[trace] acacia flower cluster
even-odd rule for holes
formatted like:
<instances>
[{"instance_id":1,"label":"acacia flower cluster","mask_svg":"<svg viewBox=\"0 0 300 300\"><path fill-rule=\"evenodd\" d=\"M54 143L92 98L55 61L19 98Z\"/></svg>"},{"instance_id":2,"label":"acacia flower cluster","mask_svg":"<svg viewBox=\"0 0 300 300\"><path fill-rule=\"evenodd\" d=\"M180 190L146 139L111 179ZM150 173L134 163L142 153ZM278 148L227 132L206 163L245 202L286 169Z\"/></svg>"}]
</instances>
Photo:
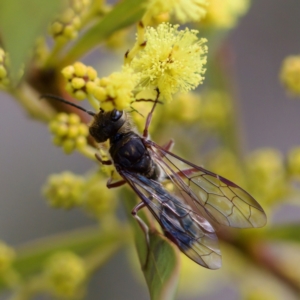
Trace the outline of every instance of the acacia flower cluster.
<instances>
[{"instance_id":1,"label":"acacia flower cluster","mask_svg":"<svg viewBox=\"0 0 300 300\"><path fill-rule=\"evenodd\" d=\"M300 55L292 55L294 56L289 56L285 58L282 64L280 75L280 78L282 83L285 87L289 93L299 96L300 94Z\"/></svg>"},{"instance_id":2,"label":"acacia flower cluster","mask_svg":"<svg viewBox=\"0 0 300 300\"><path fill-rule=\"evenodd\" d=\"M250 0L210 0L210 1L205 18L201 22L201 24L211 27L222 29L228 29L233 28L236 24L239 18L245 14L248 10L250 6Z\"/></svg>"},{"instance_id":3,"label":"acacia flower cluster","mask_svg":"<svg viewBox=\"0 0 300 300\"><path fill-rule=\"evenodd\" d=\"M247 163L247 171L249 186L250 190L255 197L263 197L265 203L273 203L280 200L283 196L287 194L287 174L286 169L284 163L284 158L282 154L279 150L271 148L263 148L253 152L248 156Z\"/></svg>"},{"instance_id":4,"label":"acacia flower cluster","mask_svg":"<svg viewBox=\"0 0 300 300\"><path fill-rule=\"evenodd\" d=\"M162 99L168 102L172 100L173 95L178 92L187 92L194 89L203 82L205 70L207 48L206 44L206 39L197 37L198 31L189 29L179 30L179 25L172 25L168 23L162 23L157 28L151 27L147 27L145 33L146 42L142 50L138 51L130 62L124 66L121 72L115 72L106 77L98 78L95 70L78 62L63 69L62 73L68 81L66 89L72 95L78 99L88 98L93 103L93 99L98 100L102 109L107 110L111 110L115 108L119 110L128 109L135 100L135 95L139 92L145 90L153 91L158 88Z\"/></svg>"},{"instance_id":5,"label":"acacia flower cluster","mask_svg":"<svg viewBox=\"0 0 300 300\"><path fill-rule=\"evenodd\" d=\"M207 8L209 5L209 0L150 0L148 6L148 13L154 17L164 13L168 13L181 23L200 21L206 14Z\"/></svg>"},{"instance_id":6,"label":"acacia flower cluster","mask_svg":"<svg viewBox=\"0 0 300 300\"><path fill-rule=\"evenodd\" d=\"M66 171L59 174L54 174L50 175L43 188L43 193L49 205L54 208L68 210L77 207L83 209L88 215L100 220L106 217L112 220L114 219L113 215L116 208L115 192L107 188L106 184L107 180L107 177L103 176L103 172L98 172L89 176L80 176L68 171ZM1 263L1 256L0 261Z\"/></svg>"},{"instance_id":7,"label":"acacia flower cluster","mask_svg":"<svg viewBox=\"0 0 300 300\"><path fill-rule=\"evenodd\" d=\"M84 177L75 175L70 172L64 172L61 174L52 174L48 179L47 183L43 189L43 193L48 201L49 205L55 208L60 208L69 209L73 207L81 204L82 200L82 195L85 181Z\"/></svg>"},{"instance_id":8,"label":"acacia flower cluster","mask_svg":"<svg viewBox=\"0 0 300 300\"><path fill-rule=\"evenodd\" d=\"M74 97L79 100L82 100L87 98L88 94L87 88L89 84L94 83L97 78L97 73L95 69L89 66L87 66L80 62L77 62L72 65L65 67L62 71L63 76L67 79L67 83L65 89Z\"/></svg>"},{"instance_id":9,"label":"acacia flower cluster","mask_svg":"<svg viewBox=\"0 0 300 300\"><path fill-rule=\"evenodd\" d=\"M76 149L81 149L86 146L87 142L88 130L87 124L81 123L79 116L75 114L60 113L50 122L49 126L50 132L54 135L53 139L53 143L57 146L61 146L66 154L69 154Z\"/></svg>"},{"instance_id":10,"label":"acacia flower cluster","mask_svg":"<svg viewBox=\"0 0 300 300\"><path fill-rule=\"evenodd\" d=\"M87 276L87 272L84 260L80 257L72 252L68 251L62 251L54 254L48 259L45 265L44 272L44 278L45 284L50 294L54 295L55 297L67 299L73 299L80 294L84 292L82 289Z\"/></svg>"},{"instance_id":11,"label":"acacia flower cluster","mask_svg":"<svg viewBox=\"0 0 300 300\"><path fill-rule=\"evenodd\" d=\"M205 44L206 40L205 38L198 39L197 35L198 31L189 29L179 30L179 25L172 25L168 23L162 23L157 28L147 27L145 33L146 45L133 59L130 64L131 68L140 75L139 87L142 89L153 89L158 88L161 94L162 99L168 101L172 101L172 95L180 91L187 92L194 89L203 82L205 70L207 47Z\"/></svg>"},{"instance_id":12,"label":"acacia flower cluster","mask_svg":"<svg viewBox=\"0 0 300 300\"><path fill-rule=\"evenodd\" d=\"M66 8L64 12L59 15L56 19L51 25L49 29L49 32L55 40L64 42L76 38L78 34L78 30L80 29L81 25L81 20L87 9L90 4L90 0L73 0L69 1L70 5Z\"/></svg>"},{"instance_id":13,"label":"acacia flower cluster","mask_svg":"<svg viewBox=\"0 0 300 300\"><path fill-rule=\"evenodd\" d=\"M115 108L119 110L128 109L134 100L133 91L135 88L138 81L139 75L134 73L132 69L125 66L121 72L113 72L110 76L102 78L88 84L88 92L92 95L100 102L101 108L107 111L111 110Z\"/></svg>"}]
</instances>

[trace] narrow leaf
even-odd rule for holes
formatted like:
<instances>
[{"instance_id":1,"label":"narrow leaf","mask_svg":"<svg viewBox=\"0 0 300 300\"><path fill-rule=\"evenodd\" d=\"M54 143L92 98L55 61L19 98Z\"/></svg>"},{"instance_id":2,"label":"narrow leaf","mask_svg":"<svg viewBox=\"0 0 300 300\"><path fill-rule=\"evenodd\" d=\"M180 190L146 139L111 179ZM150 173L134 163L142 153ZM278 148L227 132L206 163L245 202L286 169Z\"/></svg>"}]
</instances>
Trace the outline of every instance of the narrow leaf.
<instances>
[{"instance_id":1,"label":"narrow leaf","mask_svg":"<svg viewBox=\"0 0 300 300\"><path fill-rule=\"evenodd\" d=\"M139 226L137 221L132 216L130 213L133 208L137 203L135 201L136 197L132 192L127 189L123 189L123 196L126 198L125 203L130 220L134 231L135 241L140 262L142 271L145 277L149 292L152 300L164 300L173 299L176 291L179 276L180 264L179 252L177 247L171 241L161 234L155 231L149 233L149 245L147 246L146 238L145 234ZM145 220L145 215L142 210L137 214Z\"/></svg>"},{"instance_id":2,"label":"narrow leaf","mask_svg":"<svg viewBox=\"0 0 300 300\"><path fill-rule=\"evenodd\" d=\"M174 244L170 242L167 238L157 233L151 233L150 236L150 245L149 249L148 260L144 269L143 270L152 300L162 300L173 299L177 288L179 273L179 259L178 250Z\"/></svg>"},{"instance_id":3,"label":"narrow leaf","mask_svg":"<svg viewBox=\"0 0 300 300\"><path fill-rule=\"evenodd\" d=\"M61 4L61 0L42 1L38 0L0 0L0 32L2 47L10 54L10 72L11 77L15 82L21 68L29 59L36 40L41 35L46 32L47 25L59 8Z\"/></svg>"}]
</instances>

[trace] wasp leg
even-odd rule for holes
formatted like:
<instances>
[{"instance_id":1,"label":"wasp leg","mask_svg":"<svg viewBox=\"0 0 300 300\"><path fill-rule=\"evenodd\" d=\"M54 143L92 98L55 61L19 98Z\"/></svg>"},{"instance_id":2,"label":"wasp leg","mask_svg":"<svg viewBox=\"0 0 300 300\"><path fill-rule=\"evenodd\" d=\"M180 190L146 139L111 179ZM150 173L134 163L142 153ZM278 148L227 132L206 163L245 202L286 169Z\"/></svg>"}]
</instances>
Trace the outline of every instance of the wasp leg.
<instances>
[{"instance_id":1,"label":"wasp leg","mask_svg":"<svg viewBox=\"0 0 300 300\"><path fill-rule=\"evenodd\" d=\"M174 173L176 174L166 175L163 177L162 176L162 180L171 180L177 176L181 177L182 178L186 178L196 172L198 172L198 170L194 168L191 168L187 169L181 170L177 172Z\"/></svg>"},{"instance_id":2,"label":"wasp leg","mask_svg":"<svg viewBox=\"0 0 300 300\"><path fill-rule=\"evenodd\" d=\"M113 183L112 182L112 175L107 182L106 186L108 187L106 188L112 189L110 188L115 188L121 186L127 182L124 180L120 180Z\"/></svg>"},{"instance_id":3,"label":"wasp leg","mask_svg":"<svg viewBox=\"0 0 300 300\"><path fill-rule=\"evenodd\" d=\"M163 146L162 148L167 151L171 151L175 143L173 139L170 139L169 142L164 145ZM164 154L163 156L165 156Z\"/></svg>"},{"instance_id":4,"label":"wasp leg","mask_svg":"<svg viewBox=\"0 0 300 300\"><path fill-rule=\"evenodd\" d=\"M148 130L149 127L151 122L152 116L156 106L159 101L158 100L160 93L159 89L157 87L156 92L157 90L157 96L155 100L152 108L147 117L145 127L143 132L143 136L144 138L148 138L149 135Z\"/></svg>"},{"instance_id":5,"label":"wasp leg","mask_svg":"<svg viewBox=\"0 0 300 300\"><path fill-rule=\"evenodd\" d=\"M101 164L106 165L111 165L114 163L110 160L102 160L102 159L98 153L95 153L95 156L96 158Z\"/></svg>"},{"instance_id":6,"label":"wasp leg","mask_svg":"<svg viewBox=\"0 0 300 300\"><path fill-rule=\"evenodd\" d=\"M149 227L148 229L148 227L144 221L137 215L138 211L143 208L146 207L146 204L142 202L141 202L135 206L131 212L132 216L136 219L140 227L144 233L145 235L147 247L147 254L145 262L142 268L145 269L147 265L149 260L150 248Z\"/></svg>"}]
</instances>

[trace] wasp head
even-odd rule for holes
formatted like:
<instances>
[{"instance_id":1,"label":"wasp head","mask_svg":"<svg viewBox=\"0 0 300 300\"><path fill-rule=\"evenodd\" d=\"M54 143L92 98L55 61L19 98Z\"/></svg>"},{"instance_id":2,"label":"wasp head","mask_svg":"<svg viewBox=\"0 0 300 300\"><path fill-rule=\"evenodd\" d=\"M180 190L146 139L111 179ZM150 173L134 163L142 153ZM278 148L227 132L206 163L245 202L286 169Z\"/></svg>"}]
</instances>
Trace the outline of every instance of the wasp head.
<instances>
[{"instance_id":1,"label":"wasp head","mask_svg":"<svg viewBox=\"0 0 300 300\"><path fill-rule=\"evenodd\" d=\"M128 132L131 128L130 122L125 112L114 109L106 112L102 110L96 115L94 116L94 120L89 128L90 135L99 143L104 142L119 133L124 133Z\"/></svg>"}]
</instances>

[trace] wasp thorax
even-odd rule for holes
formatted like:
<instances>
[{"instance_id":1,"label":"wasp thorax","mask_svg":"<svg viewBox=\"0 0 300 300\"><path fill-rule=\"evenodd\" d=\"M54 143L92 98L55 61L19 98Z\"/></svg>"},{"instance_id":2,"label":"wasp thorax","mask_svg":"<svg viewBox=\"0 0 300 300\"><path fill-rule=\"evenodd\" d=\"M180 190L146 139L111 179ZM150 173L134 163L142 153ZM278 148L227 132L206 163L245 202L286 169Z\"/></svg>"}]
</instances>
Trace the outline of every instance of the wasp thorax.
<instances>
[{"instance_id":1,"label":"wasp thorax","mask_svg":"<svg viewBox=\"0 0 300 300\"><path fill-rule=\"evenodd\" d=\"M89 129L90 134L98 143L104 142L110 138L114 137L116 134L124 132L124 128L126 128L129 126L126 126L128 122L126 115L123 111L121 111L114 109L114 110L106 112L102 110L96 115L94 116L94 120L91 125Z\"/></svg>"}]
</instances>

